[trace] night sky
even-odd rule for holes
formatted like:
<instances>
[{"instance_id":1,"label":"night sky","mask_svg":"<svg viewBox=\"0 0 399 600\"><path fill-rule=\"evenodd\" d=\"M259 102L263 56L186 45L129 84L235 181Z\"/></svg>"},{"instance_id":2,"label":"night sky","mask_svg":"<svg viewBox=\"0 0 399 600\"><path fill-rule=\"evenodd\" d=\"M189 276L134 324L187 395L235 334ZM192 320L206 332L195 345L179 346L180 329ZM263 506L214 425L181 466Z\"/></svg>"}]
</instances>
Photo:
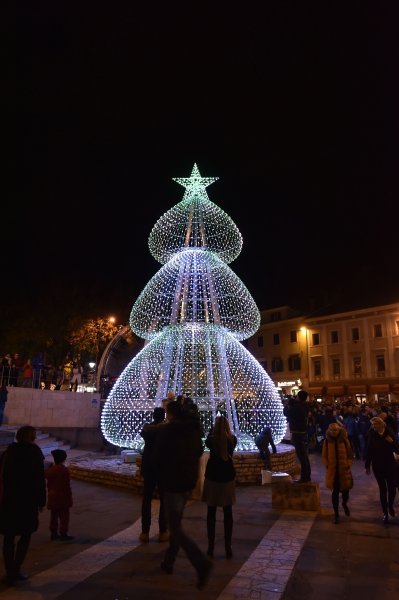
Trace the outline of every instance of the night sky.
<instances>
[{"instance_id":1,"label":"night sky","mask_svg":"<svg viewBox=\"0 0 399 600\"><path fill-rule=\"evenodd\" d=\"M214 2L210 11L201 3L174 10L170 3L158 3L139 8L139 3L43 3L18 9L17 113L17 183L2 211L3 307L11 305L21 311L59 310L67 315L72 304L89 316L115 313L120 322L126 321L135 299L160 266L150 255L146 241L157 218L182 199L184 190L171 178L189 176L195 161L202 175L220 179L207 189L210 199L231 216L245 239L241 255L230 265L252 294L260 309L285 304L325 303L338 296L367 295L376 290L399 299L398 250L398 195L399 121L397 12L393 4L354 2L340 10L333 2L294 3L279 0L223 10Z\"/></svg>"}]
</instances>

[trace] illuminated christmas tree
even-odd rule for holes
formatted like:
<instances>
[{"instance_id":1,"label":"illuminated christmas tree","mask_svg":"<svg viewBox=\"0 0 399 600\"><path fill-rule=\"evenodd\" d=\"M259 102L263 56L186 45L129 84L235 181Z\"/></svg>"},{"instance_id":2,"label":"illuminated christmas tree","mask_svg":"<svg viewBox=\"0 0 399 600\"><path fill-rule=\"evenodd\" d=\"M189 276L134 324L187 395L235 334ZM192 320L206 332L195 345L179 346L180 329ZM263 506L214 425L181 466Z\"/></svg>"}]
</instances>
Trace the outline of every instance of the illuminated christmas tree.
<instances>
[{"instance_id":1,"label":"illuminated christmas tree","mask_svg":"<svg viewBox=\"0 0 399 600\"><path fill-rule=\"evenodd\" d=\"M190 396L198 407L204 431L208 432L218 413L226 415L238 440L237 450L256 450L253 437L267 425L271 427L274 442L280 442L286 430L286 423L280 398L272 381L259 363L239 342L251 336L259 329L260 315L252 296L228 265L240 254L242 246L242 237L232 219L208 198L205 188L218 179L201 177L195 164L190 177L173 179L186 188L183 199L158 220L149 235L149 248L151 253L163 266L149 282L136 301L130 314L130 325L134 333L148 341L144 347L125 368L112 389L103 409L101 426L105 438L113 444L123 448L142 449L143 443L140 433L144 423L151 421L153 408L162 404L169 391Z\"/></svg>"}]
</instances>

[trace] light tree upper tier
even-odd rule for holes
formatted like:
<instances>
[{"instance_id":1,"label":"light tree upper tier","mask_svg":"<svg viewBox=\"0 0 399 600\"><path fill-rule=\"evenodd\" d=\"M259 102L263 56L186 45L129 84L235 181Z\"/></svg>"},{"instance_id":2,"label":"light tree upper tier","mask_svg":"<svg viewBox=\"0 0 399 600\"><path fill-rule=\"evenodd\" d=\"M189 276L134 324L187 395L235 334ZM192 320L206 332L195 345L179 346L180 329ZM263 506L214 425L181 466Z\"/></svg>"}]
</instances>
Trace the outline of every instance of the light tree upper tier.
<instances>
[{"instance_id":1,"label":"light tree upper tier","mask_svg":"<svg viewBox=\"0 0 399 600\"><path fill-rule=\"evenodd\" d=\"M151 279L138 298L131 312L130 324L135 334L150 340L163 330L165 326L181 323L201 323L222 325L238 340L246 339L256 332L260 323L259 311L252 297L243 283L227 265L239 255L242 247L242 237L232 219L209 199L204 188L216 178L202 178L195 164L191 177L174 179L186 187L183 200L164 214L154 226L149 237L149 247L152 254L164 267Z\"/></svg>"}]
</instances>

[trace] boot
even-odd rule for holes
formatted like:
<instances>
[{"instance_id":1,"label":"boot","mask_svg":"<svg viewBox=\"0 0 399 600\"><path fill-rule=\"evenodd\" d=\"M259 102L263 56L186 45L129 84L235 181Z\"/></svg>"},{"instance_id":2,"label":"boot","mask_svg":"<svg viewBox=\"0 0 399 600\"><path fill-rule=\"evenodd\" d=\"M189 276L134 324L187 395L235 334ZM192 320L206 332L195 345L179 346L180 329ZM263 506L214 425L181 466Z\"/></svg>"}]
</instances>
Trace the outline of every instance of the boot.
<instances>
[{"instance_id":1,"label":"boot","mask_svg":"<svg viewBox=\"0 0 399 600\"><path fill-rule=\"evenodd\" d=\"M224 530L225 548L226 558L232 558L233 555L231 545L232 540L233 524L233 520L232 516L224 514Z\"/></svg>"},{"instance_id":2,"label":"boot","mask_svg":"<svg viewBox=\"0 0 399 600\"><path fill-rule=\"evenodd\" d=\"M207 529L208 543L207 556L213 557L215 537L215 533L216 515L208 510L207 519Z\"/></svg>"}]
</instances>

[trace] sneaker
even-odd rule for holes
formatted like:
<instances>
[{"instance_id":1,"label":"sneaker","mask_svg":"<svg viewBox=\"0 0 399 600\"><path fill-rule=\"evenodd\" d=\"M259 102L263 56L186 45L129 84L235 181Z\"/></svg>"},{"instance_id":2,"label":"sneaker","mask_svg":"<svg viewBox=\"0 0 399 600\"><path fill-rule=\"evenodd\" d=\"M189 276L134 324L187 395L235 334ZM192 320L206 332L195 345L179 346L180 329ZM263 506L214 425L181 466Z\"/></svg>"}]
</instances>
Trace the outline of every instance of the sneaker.
<instances>
[{"instance_id":1,"label":"sneaker","mask_svg":"<svg viewBox=\"0 0 399 600\"><path fill-rule=\"evenodd\" d=\"M147 532L141 532L139 536L139 540L144 543L148 543L149 541L149 533Z\"/></svg>"},{"instance_id":2,"label":"sneaker","mask_svg":"<svg viewBox=\"0 0 399 600\"><path fill-rule=\"evenodd\" d=\"M163 560L160 564L161 569L167 574L172 574L173 572L173 565L170 565L164 561Z\"/></svg>"},{"instance_id":3,"label":"sneaker","mask_svg":"<svg viewBox=\"0 0 399 600\"><path fill-rule=\"evenodd\" d=\"M166 529L165 531L159 533L158 541L161 542L168 542L169 540L169 533Z\"/></svg>"},{"instance_id":4,"label":"sneaker","mask_svg":"<svg viewBox=\"0 0 399 600\"><path fill-rule=\"evenodd\" d=\"M52 532L51 535L50 540L52 541L59 540L60 538L60 537L57 532Z\"/></svg>"},{"instance_id":5,"label":"sneaker","mask_svg":"<svg viewBox=\"0 0 399 600\"><path fill-rule=\"evenodd\" d=\"M392 505L390 505L388 509L389 514L391 517L395 517L395 511Z\"/></svg>"},{"instance_id":6,"label":"sneaker","mask_svg":"<svg viewBox=\"0 0 399 600\"><path fill-rule=\"evenodd\" d=\"M201 567L197 571L198 577L196 586L198 590L202 590L205 586L208 581L211 571L213 567L213 563L209 560L206 560Z\"/></svg>"},{"instance_id":7,"label":"sneaker","mask_svg":"<svg viewBox=\"0 0 399 600\"><path fill-rule=\"evenodd\" d=\"M65 541L70 541L74 539L74 536L71 536L67 534L61 534L59 537L60 540Z\"/></svg>"},{"instance_id":8,"label":"sneaker","mask_svg":"<svg viewBox=\"0 0 399 600\"><path fill-rule=\"evenodd\" d=\"M15 580L20 581L25 581L29 579L29 576L24 574L20 572L18 572L15 576Z\"/></svg>"},{"instance_id":9,"label":"sneaker","mask_svg":"<svg viewBox=\"0 0 399 600\"><path fill-rule=\"evenodd\" d=\"M348 505L346 503L342 503L342 505L345 515L349 517L350 515L350 511Z\"/></svg>"}]
</instances>

